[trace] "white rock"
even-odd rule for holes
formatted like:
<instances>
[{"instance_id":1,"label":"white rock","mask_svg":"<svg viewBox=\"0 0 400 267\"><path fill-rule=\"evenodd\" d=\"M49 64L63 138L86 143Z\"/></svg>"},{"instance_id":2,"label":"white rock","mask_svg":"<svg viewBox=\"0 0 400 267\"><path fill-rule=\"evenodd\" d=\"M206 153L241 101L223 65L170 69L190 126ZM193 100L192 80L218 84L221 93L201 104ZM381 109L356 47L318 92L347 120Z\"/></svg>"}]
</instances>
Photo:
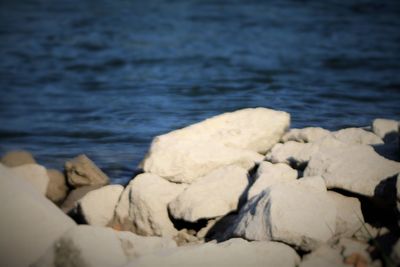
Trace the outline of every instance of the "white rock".
<instances>
[{"instance_id":1,"label":"white rock","mask_svg":"<svg viewBox=\"0 0 400 267\"><path fill-rule=\"evenodd\" d=\"M361 144L370 145L383 144L383 140L378 136L371 132L366 131L360 128L347 128L334 132L333 135L334 137L339 140L345 143L354 144Z\"/></svg>"},{"instance_id":2,"label":"white rock","mask_svg":"<svg viewBox=\"0 0 400 267\"><path fill-rule=\"evenodd\" d=\"M46 194L47 188L49 182L49 178L46 170L43 166L36 164L32 163L30 164L26 164L15 167L10 168L0 164L0 168L1 168L3 172L8 173L8 176L18 177L29 183L31 185L37 190L44 195Z\"/></svg>"},{"instance_id":3,"label":"white rock","mask_svg":"<svg viewBox=\"0 0 400 267\"><path fill-rule=\"evenodd\" d=\"M268 187L279 183L283 183L295 181L298 175L297 171L292 168L286 164L281 163L273 164L269 162L264 161L260 163L260 164L257 170L256 179L254 183L250 188L248 194L248 200L260 193Z\"/></svg>"},{"instance_id":4,"label":"white rock","mask_svg":"<svg viewBox=\"0 0 400 267\"><path fill-rule=\"evenodd\" d=\"M78 201L78 208L79 212L85 220L89 225L101 226L105 226L113 219L114 213L115 208L118 202L120 196L124 188L120 185L108 185L95 190L91 191Z\"/></svg>"},{"instance_id":5,"label":"white rock","mask_svg":"<svg viewBox=\"0 0 400 267\"><path fill-rule=\"evenodd\" d=\"M249 183L247 174L247 170L237 166L227 166L216 169L207 175L198 179L187 187L181 194L168 205L170 213L175 219L182 219L191 222L195 222L201 219L209 219L224 215L232 211L236 210L241 196L244 192Z\"/></svg>"},{"instance_id":6,"label":"white rock","mask_svg":"<svg viewBox=\"0 0 400 267\"><path fill-rule=\"evenodd\" d=\"M300 261L299 257L293 249L285 244L274 242L250 242L240 239L233 239L219 244L211 243L181 247L179 249L164 251L154 255L148 255L137 259L129 263L127 266L134 267L134 266L149 267L159 266L168 267L184 266L199 267L245 267L273 266L292 267L297 265Z\"/></svg>"},{"instance_id":7,"label":"white rock","mask_svg":"<svg viewBox=\"0 0 400 267\"><path fill-rule=\"evenodd\" d=\"M26 267L36 261L46 250L50 245L66 231L75 225L75 223L33 187L18 177L11 176L9 171L0 167L0 211L2 215L0 222L1 235L0 242L0 266Z\"/></svg>"},{"instance_id":8,"label":"white rock","mask_svg":"<svg viewBox=\"0 0 400 267\"><path fill-rule=\"evenodd\" d=\"M290 118L289 113L261 108L245 109L216 116L188 127L159 136L154 139L147 155L141 165L145 171L153 173L172 181L189 183L200 177L221 166L234 164L248 169L254 166L254 162L262 161L262 157L257 153L264 153L277 143L290 124Z\"/></svg>"},{"instance_id":9,"label":"white rock","mask_svg":"<svg viewBox=\"0 0 400 267\"><path fill-rule=\"evenodd\" d=\"M310 143L317 141L331 135L331 132L325 129L318 127L305 127L307 128L297 129L291 129L285 134L284 135L281 140L284 142L292 141Z\"/></svg>"},{"instance_id":10,"label":"white rock","mask_svg":"<svg viewBox=\"0 0 400 267\"><path fill-rule=\"evenodd\" d=\"M320 176L307 176L296 180L294 182L299 185L309 187L309 188L323 193L327 192L326 184L325 183L324 179Z\"/></svg>"},{"instance_id":11,"label":"white rock","mask_svg":"<svg viewBox=\"0 0 400 267\"><path fill-rule=\"evenodd\" d=\"M320 244L327 241L335 233L336 215L336 208L334 202L327 196L326 192L322 192L311 187L307 186L302 186L296 183L289 183L285 184L278 184L270 187L249 201L241 210L237 221L233 231L233 235L245 238L249 240L267 240L280 241L302 249L306 251L314 249Z\"/></svg>"},{"instance_id":12,"label":"white rock","mask_svg":"<svg viewBox=\"0 0 400 267\"><path fill-rule=\"evenodd\" d=\"M32 267L61 267L74 266L97 267L116 267L127 263L128 259L122 248L120 240L115 233L115 231L109 228L84 225L80 225L71 229L67 232L50 247L47 251Z\"/></svg>"},{"instance_id":13,"label":"white rock","mask_svg":"<svg viewBox=\"0 0 400 267\"><path fill-rule=\"evenodd\" d=\"M369 244L367 243L348 238L341 238L338 243L337 246L341 249L343 258L344 257L349 257L354 254L357 254L361 256L365 260L369 263L372 261L368 252Z\"/></svg>"},{"instance_id":14,"label":"white rock","mask_svg":"<svg viewBox=\"0 0 400 267\"><path fill-rule=\"evenodd\" d=\"M394 120L382 119L375 119L372 123L372 131L378 136L383 139L389 134L395 133L399 133L399 122Z\"/></svg>"},{"instance_id":15,"label":"white rock","mask_svg":"<svg viewBox=\"0 0 400 267\"><path fill-rule=\"evenodd\" d=\"M324 147L312 156L304 173L305 176L321 175L324 179L328 188L338 188L361 194L367 196L374 196L376 187L384 180L400 172L400 163L386 159L377 154L372 147L365 145L347 145L349 146L331 147Z\"/></svg>"},{"instance_id":16,"label":"white rock","mask_svg":"<svg viewBox=\"0 0 400 267\"><path fill-rule=\"evenodd\" d=\"M341 255L341 250L332 248L327 245L323 245L311 253L305 256L299 266L300 267L347 267L350 266L343 263L343 259Z\"/></svg>"},{"instance_id":17,"label":"white rock","mask_svg":"<svg viewBox=\"0 0 400 267\"><path fill-rule=\"evenodd\" d=\"M117 206L116 213L117 221L121 224L121 228L141 235L174 236L177 232L169 218L167 206L169 202L176 198L186 187L186 185L172 183L154 174L145 173L137 176L133 179L125 189Z\"/></svg>"},{"instance_id":18,"label":"white rock","mask_svg":"<svg viewBox=\"0 0 400 267\"><path fill-rule=\"evenodd\" d=\"M273 163L283 163L288 164L294 166L302 166L308 162L312 154L318 151L318 147L311 143L301 143L293 141L289 141L283 144L280 143L276 144L266 156L266 160L267 160Z\"/></svg>"},{"instance_id":19,"label":"white rock","mask_svg":"<svg viewBox=\"0 0 400 267\"><path fill-rule=\"evenodd\" d=\"M363 215L361 209L361 203L357 198L347 197L333 191L329 191L328 196L333 200L336 205L337 212L336 223L336 236L351 237L358 230L363 227L364 221Z\"/></svg>"}]
</instances>

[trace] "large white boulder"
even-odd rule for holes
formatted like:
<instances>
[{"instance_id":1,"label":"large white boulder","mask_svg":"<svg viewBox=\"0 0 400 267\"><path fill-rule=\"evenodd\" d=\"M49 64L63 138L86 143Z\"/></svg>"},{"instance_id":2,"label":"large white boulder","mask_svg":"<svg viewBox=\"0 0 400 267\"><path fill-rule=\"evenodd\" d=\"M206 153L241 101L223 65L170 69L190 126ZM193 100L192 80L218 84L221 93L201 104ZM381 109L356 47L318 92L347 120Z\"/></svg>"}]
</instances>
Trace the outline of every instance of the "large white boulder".
<instances>
[{"instance_id":1,"label":"large white boulder","mask_svg":"<svg viewBox=\"0 0 400 267\"><path fill-rule=\"evenodd\" d=\"M247 169L254 167L254 163L262 160L260 153L264 153L280 140L290 123L290 115L285 112L261 108L245 109L219 115L181 129L156 137L153 141L145 159L141 165L145 171L153 173L172 181L189 183L221 166L234 164Z\"/></svg>"},{"instance_id":2,"label":"large white boulder","mask_svg":"<svg viewBox=\"0 0 400 267\"><path fill-rule=\"evenodd\" d=\"M372 131L378 136L383 139L385 139L388 135L393 134L398 134L399 132L399 125L400 125L398 121L386 119L375 119L372 123Z\"/></svg>"},{"instance_id":3,"label":"large white boulder","mask_svg":"<svg viewBox=\"0 0 400 267\"><path fill-rule=\"evenodd\" d=\"M383 144L383 140L380 137L375 134L371 132L369 132L360 128L347 128L334 132L333 135L334 137L339 140L345 143L354 144L359 144L372 145Z\"/></svg>"},{"instance_id":4,"label":"large white boulder","mask_svg":"<svg viewBox=\"0 0 400 267\"><path fill-rule=\"evenodd\" d=\"M114 213L115 208L118 202L120 196L124 188L120 185L108 185L95 190L91 191L78 201L78 211L89 225L101 226L105 226L113 219Z\"/></svg>"},{"instance_id":5,"label":"large white boulder","mask_svg":"<svg viewBox=\"0 0 400 267\"><path fill-rule=\"evenodd\" d=\"M26 267L36 261L46 250L50 245L66 231L76 224L61 211L41 193L25 181L7 171L3 168L0 168L0 210L1 214L0 227L0 266Z\"/></svg>"},{"instance_id":6,"label":"large white boulder","mask_svg":"<svg viewBox=\"0 0 400 267\"><path fill-rule=\"evenodd\" d=\"M275 242L249 242L242 239L233 239L219 244L211 243L181 247L177 249L166 251L165 250L153 255L147 255L130 262L127 266L132 267L138 266L145 267L163 266L166 267L187 266L196 267L244 267L274 266L293 267L299 263L300 259L296 252L290 247L284 244Z\"/></svg>"},{"instance_id":7,"label":"large white boulder","mask_svg":"<svg viewBox=\"0 0 400 267\"><path fill-rule=\"evenodd\" d=\"M289 165L281 163L273 164L269 162L263 161L259 166L257 170L256 176L256 180L250 188L248 192L248 199L249 199L260 193L268 187L276 184L295 181L298 175L297 171L291 168Z\"/></svg>"},{"instance_id":8,"label":"large white boulder","mask_svg":"<svg viewBox=\"0 0 400 267\"><path fill-rule=\"evenodd\" d=\"M207 175L198 179L187 187L180 195L169 204L169 210L171 215L176 219L182 219L191 222L195 222L201 219L209 219L224 215L232 211L236 210L241 196L244 192L249 183L246 169L234 165L232 166L221 167L211 172Z\"/></svg>"},{"instance_id":9,"label":"large white boulder","mask_svg":"<svg viewBox=\"0 0 400 267\"><path fill-rule=\"evenodd\" d=\"M115 211L116 217L116 223L120 224L120 228L142 235L173 236L178 233L169 217L167 205L181 193L186 187L186 185L172 183L154 174L145 173L137 176L133 179L125 189L121 196Z\"/></svg>"},{"instance_id":10,"label":"large white boulder","mask_svg":"<svg viewBox=\"0 0 400 267\"><path fill-rule=\"evenodd\" d=\"M307 128L297 129L291 129L286 133L285 133L281 139L282 142L293 141L306 143L310 143L315 142L324 138L331 135L331 132L325 129L318 127L305 127Z\"/></svg>"},{"instance_id":11,"label":"large white boulder","mask_svg":"<svg viewBox=\"0 0 400 267\"><path fill-rule=\"evenodd\" d=\"M305 176L320 175L324 178L328 188L338 188L371 197L375 195L377 186L384 180L400 172L400 163L386 159L377 154L372 147L365 145L346 145L348 146L328 147L321 147L318 152L313 154L304 173Z\"/></svg>"},{"instance_id":12,"label":"large white boulder","mask_svg":"<svg viewBox=\"0 0 400 267\"><path fill-rule=\"evenodd\" d=\"M334 202L328 197L327 193L308 185L303 185L297 183L292 183L278 184L270 187L249 201L241 210L237 221L233 229L233 235L245 238L249 240L267 240L280 241L289 244L306 251L314 249L319 245L329 240L335 232L336 222L336 207Z\"/></svg>"},{"instance_id":13,"label":"large white boulder","mask_svg":"<svg viewBox=\"0 0 400 267\"><path fill-rule=\"evenodd\" d=\"M361 205L360 201L356 198L351 197L347 197L340 194L332 191L328 191L328 195L334 202L336 206L337 213L336 222L336 231L335 235L343 237L350 237L361 228L364 224L364 218L361 209Z\"/></svg>"}]
</instances>

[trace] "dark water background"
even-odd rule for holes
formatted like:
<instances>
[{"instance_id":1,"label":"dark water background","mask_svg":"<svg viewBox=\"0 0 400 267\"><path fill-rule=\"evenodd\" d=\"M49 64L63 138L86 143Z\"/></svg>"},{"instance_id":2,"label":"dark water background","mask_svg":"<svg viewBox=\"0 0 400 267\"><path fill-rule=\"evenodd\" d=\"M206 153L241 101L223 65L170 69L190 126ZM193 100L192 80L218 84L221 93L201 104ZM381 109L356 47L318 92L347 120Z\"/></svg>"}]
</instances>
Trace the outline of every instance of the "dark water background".
<instances>
[{"instance_id":1,"label":"dark water background","mask_svg":"<svg viewBox=\"0 0 400 267\"><path fill-rule=\"evenodd\" d=\"M61 168L66 160L80 153L86 153L116 182L128 178L144 155L153 136L199 121L213 115L246 107L261 106L284 110L292 113L292 127L321 126L332 130L347 126L366 126L376 117L400 119L400 1L258 1L254 0L232 1L183 0L165 1L104 1L76 0L8 1L0 0L0 153L13 149L26 149L32 152L39 162L49 167Z\"/></svg>"}]
</instances>

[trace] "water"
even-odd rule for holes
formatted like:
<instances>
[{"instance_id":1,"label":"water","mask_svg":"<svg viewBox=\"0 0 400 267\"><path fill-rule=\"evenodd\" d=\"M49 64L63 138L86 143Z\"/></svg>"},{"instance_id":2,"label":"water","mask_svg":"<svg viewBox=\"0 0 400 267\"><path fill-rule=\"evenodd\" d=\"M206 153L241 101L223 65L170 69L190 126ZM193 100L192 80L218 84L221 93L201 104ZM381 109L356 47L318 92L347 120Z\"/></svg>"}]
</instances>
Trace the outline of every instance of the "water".
<instances>
[{"instance_id":1,"label":"water","mask_svg":"<svg viewBox=\"0 0 400 267\"><path fill-rule=\"evenodd\" d=\"M292 113L292 127L319 126L334 130L342 127L368 125L374 117L400 118L400 1L234 1L181 0L159 1L77 1L40 0L8 1L1 0L0 5L0 89L0 152L16 149L26 149L32 152L39 162L49 167L61 168L64 162L80 153L87 153L116 183L128 178L143 157L153 137L217 114L242 108L260 106L283 110Z\"/></svg>"}]
</instances>

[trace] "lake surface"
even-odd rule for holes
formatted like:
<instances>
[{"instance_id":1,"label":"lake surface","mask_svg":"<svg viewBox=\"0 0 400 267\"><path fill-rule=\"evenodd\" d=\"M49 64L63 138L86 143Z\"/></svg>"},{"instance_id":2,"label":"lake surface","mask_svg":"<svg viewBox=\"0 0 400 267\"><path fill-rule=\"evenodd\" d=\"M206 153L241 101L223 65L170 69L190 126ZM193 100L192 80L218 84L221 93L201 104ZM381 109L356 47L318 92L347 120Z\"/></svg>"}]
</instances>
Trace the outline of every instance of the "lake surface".
<instances>
[{"instance_id":1,"label":"lake surface","mask_svg":"<svg viewBox=\"0 0 400 267\"><path fill-rule=\"evenodd\" d=\"M64 161L81 153L87 153L116 183L128 179L146 151L153 137L220 113L247 107L262 106L291 112L292 127L321 126L332 130L348 126L366 126L376 117L400 119L400 1L219 1L198 0L144 1L89 1L75 0L9 1L1 0L0 5L0 153L13 149L25 149L31 151L40 163L50 167L62 168Z\"/></svg>"}]
</instances>

